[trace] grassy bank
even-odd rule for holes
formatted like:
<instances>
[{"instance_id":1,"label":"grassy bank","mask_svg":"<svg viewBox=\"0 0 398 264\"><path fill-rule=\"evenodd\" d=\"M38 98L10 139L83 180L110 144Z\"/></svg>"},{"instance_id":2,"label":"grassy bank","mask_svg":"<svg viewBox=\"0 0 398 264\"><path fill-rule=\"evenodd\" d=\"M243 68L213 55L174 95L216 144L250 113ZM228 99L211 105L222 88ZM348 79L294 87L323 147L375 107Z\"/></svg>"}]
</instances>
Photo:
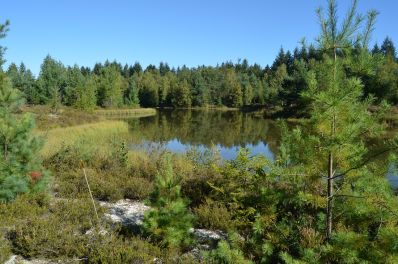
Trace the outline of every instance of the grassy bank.
<instances>
[{"instance_id":1,"label":"grassy bank","mask_svg":"<svg viewBox=\"0 0 398 264\"><path fill-rule=\"evenodd\" d=\"M156 114L156 110L152 108L138 108L134 109L104 109L96 110L93 112L97 115L108 117L113 117L118 118L122 117L123 118L136 117L140 117L151 116Z\"/></svg>"},{"instance_id":2,"label":"grassy bank","mask_svg":"<svg viewBox=\"0 0 398 264\"><path fill-rule=\"evenodd\" d=\"M102 121L96 123L80 125L76 126L55 128L50 130L37 132L37 134L44 138L45 144L41 153L44 159L48 158L58 152L62 148L81 145L92 146L105 146L105 143L114 140L121 140L128 136L128 124L121 121ZM103 152L107 149L101 148Z\"/></svg>"},{"instance_id":3,"label":"grassy bank","mask_svg":"<svg viewBox=\"0 0 398 264\"><path fill-rule=\"evenodd\" d=\"M38 130L45 130L87 124L99 122L114 118L136 118L155 115L157 110L150 108L122 109L99 109L92 112L87 112L68 107L63 106L54 112L50 107L43 105L36 105L34 106L26 106L22 108L22 112L32 113L34 115L36 122L36 126Z\"/></svg>"}]
</instances>

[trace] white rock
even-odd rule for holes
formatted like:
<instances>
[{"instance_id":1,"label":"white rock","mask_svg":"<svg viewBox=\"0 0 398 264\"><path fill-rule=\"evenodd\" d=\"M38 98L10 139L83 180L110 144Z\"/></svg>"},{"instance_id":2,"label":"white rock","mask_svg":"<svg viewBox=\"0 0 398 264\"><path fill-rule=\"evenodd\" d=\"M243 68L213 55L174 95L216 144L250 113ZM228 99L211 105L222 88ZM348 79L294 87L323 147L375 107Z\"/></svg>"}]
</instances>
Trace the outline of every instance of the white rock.
<instances>
[{"instance_id":1,"label":"white rock","mask_svg":"<svg viewBox=\"0 0 398 264\"><path fill-rule=\"evenodd\" d=\"M209 244L207 243L216 244L218 241L222 240L227 239L227 235L221 231L216 231L204 229L195 229L191 230L196 238L200 244Z\"/></svg>"},{"instance_id":2,"label":"white rock","mask_svg":"<svg viewBox=\"0 0 398 264\"><path fill-rule=\"evenodd\" d=\"M146 211L150 210L150 207L141 202L129 200L128 198L124 200L120 200L115 203L104 202L100 202L101 206L108 208L108 212L104 216L109 220L114 223L120 223L123 225L134 225L138 226L142 225L144 219L144 215Z\"/></svg>"},{"instance_id":3,"label":"white rock","mask_svg":"<svg viewBox=\"0 0 398 264\"><path fill-rule=\"evenodd\" d=\"M4 263L5 264L51 264L62 263L60 262L53 262L53 261L37 259L27 260L19 256L14 255L12 256L11 256L9 260ZM69 262L69 263L73 263L74 262ZM75 262L76 264L77 262L77 261Z\"/></svg>"},{"instance_id":4,"label":"white rock","mask_svg":"<svg viewBox=\"0 0 398 264\"><path fill-rule=\"evenodd\" d=\"M146 212L152 208L148 206L141 202L127 199L123 200L120 200L115 203L105 202L100 202L100 205L108 209L104 216L110 221L114 223L119 223L126 226L133 226L140 227L143 223L145 211ZM191 229L191 231L194 235L200 244L210 244L214 247L220 240L227 239L227 235L220 231L215 231L204 229Z\"/></svg>"}]
</instances>

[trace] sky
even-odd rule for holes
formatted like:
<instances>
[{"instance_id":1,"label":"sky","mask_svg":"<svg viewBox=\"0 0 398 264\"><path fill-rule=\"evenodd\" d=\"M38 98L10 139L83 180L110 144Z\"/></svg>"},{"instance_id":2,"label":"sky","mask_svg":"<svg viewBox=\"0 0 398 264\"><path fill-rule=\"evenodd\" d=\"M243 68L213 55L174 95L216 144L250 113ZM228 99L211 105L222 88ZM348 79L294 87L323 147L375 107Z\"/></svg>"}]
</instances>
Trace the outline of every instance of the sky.
<instances>
[{"instance_id":1,"label":"sky","mask_svg":"<svg viewBox=\"0 0 398 264\"><path fill-rule=\"evenodd\" d=\"M313 42L319 31L319 25L315 11L318 6L326 6L326 0L151 0L142 1L125 0L1 0L0 5L0 23L8 19L12 22L7 39L0 40L0 45L7 47L5 68L10 62L23 63L37 76L44 57L48 54L67 65L92 66L97 62L117 60L123 64L132 64L137 61L145 67L150 64L158 65L162 61L173 67L185 65L192 67L200 65L214 65L227 61L235 62L246 57L250 63L257 63L263 66L272 63L280 48L293 50L304 36L309 43ZM372 41L381 43L387 35L398 45L398 14L398 0L363 0L359 2L358 11L365 12L370 9L376 9L379 13ZM340 19L351 2L347 0L338 0Z\"/></svg>"}]
</instances>

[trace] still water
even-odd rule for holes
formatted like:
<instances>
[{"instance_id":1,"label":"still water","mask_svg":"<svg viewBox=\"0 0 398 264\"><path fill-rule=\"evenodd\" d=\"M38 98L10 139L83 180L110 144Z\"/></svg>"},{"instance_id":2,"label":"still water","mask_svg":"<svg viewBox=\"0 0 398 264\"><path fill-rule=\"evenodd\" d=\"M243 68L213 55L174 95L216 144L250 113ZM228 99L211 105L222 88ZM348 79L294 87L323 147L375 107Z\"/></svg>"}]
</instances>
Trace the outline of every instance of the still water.
<instances>
[{"instance_id":1,"label":"still water","mask_svg":"<svg viewBox=\"0 0 398 264\"><path fill-rule=\"evenodd\" d=\"M232 159L236 157L238 151L241 147L245 147L249 148L252 155L262 154L271 159L274 159L274 153L276 153L280 134L278 127L275 121L265 119L260 115L253 113L245 113L237 111L225 111L183 110L164 110L158 111L157 115L138 119L128 120L133 138L138 139L134 142L133 147L138 148L163 147L173 152L183 153L194 147L200 151L205 151L211 148L216 148L223 159Z\"/></svg>"},{"instance_id":2,"label":"still water","mask_svg":"<svg viewBox=\"0 0 398 264\"><path fill-rule=\"evenodd\" d=\"M133 148L149 149L156 148L164 148L173 152L184 153L193 147L200 151L206 151L215 147L219 152L223 159L235 159L237 152L241 147L249 148L252 155L261 154L272 160L277 152L280 139L280 130L276 121L263 118L260 114L253 112L227 111L207 110L161 110L154 116L128 120L129 126L134 139L132 143ZM394 165L390 164L390 168L386 170L386 174L389 180L394 187L398 187L398 181L397 172ZM369 143L370 152L377 152L381 141L381 139L376 142ZM387 157L379 157L380 163L384 163ZM390 131L390 136L395 134Z\"/></svg>"}]
</instances>

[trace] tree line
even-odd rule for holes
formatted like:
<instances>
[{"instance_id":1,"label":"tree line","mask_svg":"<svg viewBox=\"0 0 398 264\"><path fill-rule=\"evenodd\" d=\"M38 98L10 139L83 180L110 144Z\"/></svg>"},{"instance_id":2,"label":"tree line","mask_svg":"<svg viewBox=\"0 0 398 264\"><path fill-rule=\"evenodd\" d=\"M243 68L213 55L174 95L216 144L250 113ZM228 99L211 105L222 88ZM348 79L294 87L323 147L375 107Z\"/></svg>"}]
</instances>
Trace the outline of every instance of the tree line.
<instances>
[{"instance_id":1,"label":"tree line","mask_svg":"<svg viewBox=\"0 0 398 264\"><path fill-rule=\"evenodd\" d=\"M286 114L300 115L306 111L307 104L300 94L306 90L308 74L322 58L322 52L313 45L308 45L304 42L292 52L281 48L272 65L263 67L257 64L250 64L246 59L240 60L236 63L226 62L216 66L201 66L190 68L184 66L172 69L167 63L161 62L158 67L149 64L145 69L137 62L132 65L123 65L117 62L96 63L93 68L74 66L66 66L48 55L44 60L37 79L23 63L18 66L11 62L6 72L14 87L23 92L29 104L48 104L56 109L60 104L86 110L91 110L97 107L111 108L126 107L173 107L177 108L215 106L239 107L250 106L267 106ZM337 56L347 56L352 60L356 60L359 53L367 53L368 58L357 62L355 68L345 64L344 71L352 77L359 77L363 83L364 98L372 94L378 101L385 100L392 104L398 104L398 59L393 41L387 37L380 46L376 44L372 49L363 49L358 46L351 47L343 53L338 51Z\"/></svg>"}]
</instances>

